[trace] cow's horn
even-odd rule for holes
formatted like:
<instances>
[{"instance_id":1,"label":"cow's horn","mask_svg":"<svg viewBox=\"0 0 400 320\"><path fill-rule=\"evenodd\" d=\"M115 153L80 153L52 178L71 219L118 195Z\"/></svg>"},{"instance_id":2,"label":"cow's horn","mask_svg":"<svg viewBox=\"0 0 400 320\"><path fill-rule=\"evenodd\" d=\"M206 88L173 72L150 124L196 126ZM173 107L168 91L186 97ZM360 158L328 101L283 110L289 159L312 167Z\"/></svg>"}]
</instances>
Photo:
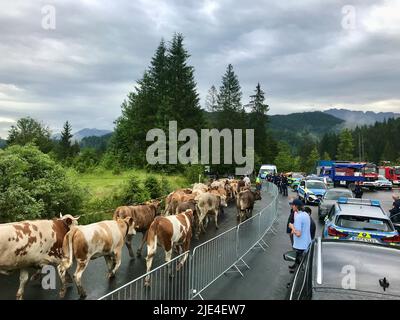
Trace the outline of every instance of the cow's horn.
<instances>
[{"instance_id":1,"label":"cow's horn","mask_svg":"<svg viewBox=\"0 0 400 320\"><path fill-rule=\"evenodd\" d=\"M62 213L60 211L60 218L62 218Z\"/></svg>"},{"instance_id":2,"label":"cow's horn","mask_svg":"<svg viewBox=\"0 0 400 320\"><path fill-rule=\"evenodd\" d=\"M74 220L78 220L80 217L80 215L76 217L74 217Z\"/></svg>"}]
</instances>

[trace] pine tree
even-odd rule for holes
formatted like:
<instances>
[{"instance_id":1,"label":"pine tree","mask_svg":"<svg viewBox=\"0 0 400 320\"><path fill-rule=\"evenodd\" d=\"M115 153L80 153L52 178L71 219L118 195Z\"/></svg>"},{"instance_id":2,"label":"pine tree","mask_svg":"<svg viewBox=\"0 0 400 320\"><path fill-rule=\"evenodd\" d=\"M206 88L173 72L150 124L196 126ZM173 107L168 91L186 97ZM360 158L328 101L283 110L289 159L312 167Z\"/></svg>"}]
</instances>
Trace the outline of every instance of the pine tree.
<instances>
[{"instance_id":1,"label":"pine tree","mask_svg":"<svg viewBox=\"0 0 400 320\"><path fill-rule=\"evenodd\" d=\"M67 120L64 124L63 129L61 133L61 137L59 142L59 146L58 155L60 160L66 160L72 156L72 147L71 140L73 136L72 131L72 127L71 125Z\"/></svg>"},{"instance_id":2,"label":"pine tree","mask_svg":"<svg viewBox=\"0 0 400 320\"><path fill-rule=\"evenodd\" d=\"M205 102L205 109L209 112L213 112L217 111L218 105L218 93L214 85L212 85L207 94Z\"/></svg>"},{"instance_id":3,"label":"pine tree","mask_svg":"<svg viewBox=\"0 0 400 320\"><path fill-rule=\"evenodd\" d=\"M331 158L329 154L327 154L329 153L325 151L322 158L324 160L331 160Z\"/></svg>"},{"instance_id":4,"label":"pine tree","mask_svg":"<svg viewBox=\"0 0 400 320\"><path fill-rule=\"evenodd\" d=\"M344 129L341 133L339 138L340 140L338 147L337 154L337 160L340 160L349 161L353 160L354 155L353 153L354 149L353 138L350 130L348 129Z\"/></svg>"},{"instance_id":5,"label":"pine tree","mask_svg":"<svg viewBox=\"0 0 400 320\"><path fill-rule=\"evenodd\" d=\"M255 152L261 160L261 162L266 162L269 155L269 151L271 144L271 138L272 137L268 136L267 127L268 120L267 113L269 110L269 106L264 103L265 99L265 94L261 87L259 82L256 87L255 94L250 96L251 100L250 102L251 110L249 117L249 121L248 128L254 129L255 133Z\"/></svg>"},{"instance_id":6,"label":"pine tree","mask_svg":"<svg viewBox=\"0 0 400 320\"><path fill-rule=\"evenodd\" d=\"M241 99L242 95L241 88L237 77L233 70L233 66L229 64L225 73L222 79L222 84L219 91L217 102L217 108L218 112L217 119L217 128L220 129L226 128L231 129L237 128L240 129L246 127L244 109L241 103Z\"/></svg>"},{"instance_id":7,"label":"pine tree","mask_svg":"<svg viewBox=\"0 0 400 320\"><path fill-rule=\"evenodd\" d=\"M316 146L314 146L307 160L306 165L305 172L310 173L311 173L315 172L316 164L316 163L320 158L319 153Z\"/></svg>"},{"instance_id":8,"label":"pine tree","mask_svg":"<svg viewBox=\"0 0 400 320\"><path fill-rule=\"evenodd\" d=\"M185 128L190 128L199 132L204 126L203 114L199 102L199 98L196 87L196 83L194 79L194 68L187 63L190 56L184 47L183 42L184 38L182 34L175 33L167 51L167 79L168 87L167 91L168 97L168 106L163 111L165 114L163 123L161 123L161 128L168 128L168 121L176 120L178 123L178 130Z\"/></svg>"},{"instance_id":9,"label":"pine tree","mask_svg":"<svg viewBox=\"0 0 400 320\"><path fill-rule=\"evenodd\" d=\"M287 143L283 142L280 142L278 147L279 151L276 157L274 162L277 165L279 172L286 172L295 171L295 170L298 165L298 159L293 159L290 149L290 147Z\"/></svg>"}]
</instances>

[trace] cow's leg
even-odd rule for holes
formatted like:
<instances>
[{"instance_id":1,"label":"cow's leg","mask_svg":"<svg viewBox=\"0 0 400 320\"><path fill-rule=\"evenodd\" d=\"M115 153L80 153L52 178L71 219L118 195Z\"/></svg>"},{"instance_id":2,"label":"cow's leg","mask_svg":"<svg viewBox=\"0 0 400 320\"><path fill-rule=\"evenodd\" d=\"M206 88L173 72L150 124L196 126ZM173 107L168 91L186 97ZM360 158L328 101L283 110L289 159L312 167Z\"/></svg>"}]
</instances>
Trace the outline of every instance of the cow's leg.
<instances>
[{"instance_id":1,"label":"cow's leg","mask_svg":"<svg viewBox=\"0 0 400 320\"><path fill-rule=\"evenodd\" d=\"M177 271L179 271L184 264L188 256L188 251L190 248L190 241L185 241L182 247L183 251L187 252L182 258L179 263L177 267Z\"/></svg>"},{"instance_id":2,"label":"cow's leg","mask_svg":"<svg viewBox=\"0 0 400 320\"><path fill-rule=\"evenodd\" d=\"M133 252L132 245L132 240L133 236L131 235L127 235L125 243L127 248L128 248L129 254L130 257L133 258L135 257Z\"/></svg>"},{"instance_id":3,"label":"cow's leg","mask_svg":"<svg viewBox=\"0 0 400 320\"><path fill-rule=\"evenodd\" d=\"M119 268L121 264L121 249L117 250L114 251L114 256L115 264L113 269L109 275L109 278L111 278L115 277L116 272Z\"/></svg>"},{"instance_id":4,"label":"cow's leg","mask_svg":"<svg viewBox=\"0 0 400 320\"><path fill-rule=\"evenodd\" d=\"M114 267L114 261L113 257L109 255L105 255L104 257L107 267L108 273L110 274Z\"/></svg>"},{"instance_id":5,"label":"cow's leg","mask_svg":"<svg viewBox=\"0 0 400 320\"><path fill-rule=\"evenodd\" d=\"M173 252L172 247L174 247L172 245L169 251L165 250L165 262L167 262L167 263L171 260L172 256L172 250ZM168 272L169 277L173 277L173 275L171 271L171 267L169 263L167 266Z\"/></svg>"},{"instance_id":6,"label":"cow's leg","mask_svg":"<svg viewBox=\"0 0 400 320\"><path fill-rule=\"evenodd\" d=\"M29 279L29 274L28 270L24 269L21 269L19 278L20 282L19 288L17 292L16 297L17 300L23 300L24 288Z\"/></svg>"},{"instance_id":7,"label":"cow's leg","mask_svg":"<svg viewBox=\"0 0 400 320\"><path fill-rule=\"evenodd\" d=\"M87 267L90 260L90 258L86 258L88 259L86 260L77 259L77 268L74 275L74 278L77 288L79 294L81 299L83 299L87 296L85 291L82 286L81 282L81 278L83 273Z\"/></svg>"},{"instance_id":8,"label":"cow's leg","mask_svg":"<svg viewBox=\"0 0 400 320\"><path fill-rule=\"evenodd\" d=\"M149 273L151 269L153 259L156 251L157 245L152 243L151 244L147 244L147 248L146 267L146 272ZM145 279L144 286L150 286L150 275L147 275Z\"/></svg>"},{"instance_id":9,"label":"cow's leg","mask_svg":"<svg viewBox=\"0 0 400 320\"><path fill-rule=\"evenodd\" d=\"M218 222L218 212L219 214L218 209L216 209L215 211L214 209L215 215L215 223L216 229L219 229Z\"/></svg>"},{"instance_id":10,"label":"cow's leg","mask_svg":"<svg viewBox=\"0 0 400 320\"><path fill-rule=\"evenodd\" d=\"M41 274L42 269L40 268L38 268L35 273L31 276L30 281L34 281L39 280L42 276L42 272Z\"/></svg>"},{"instance_id":11,"label":"cow's leg","mask_svg":"<svg viewBox=\"0 0 400 320\"><path fill-rule=\"evenodd\" d=\"M147 238L148 230L145 230L147 231L143 233L141 246L139 248L137 251L137 257L141 257L141 253L143 249L143 247L145 243Z\"/></svg>"}]
</instances>

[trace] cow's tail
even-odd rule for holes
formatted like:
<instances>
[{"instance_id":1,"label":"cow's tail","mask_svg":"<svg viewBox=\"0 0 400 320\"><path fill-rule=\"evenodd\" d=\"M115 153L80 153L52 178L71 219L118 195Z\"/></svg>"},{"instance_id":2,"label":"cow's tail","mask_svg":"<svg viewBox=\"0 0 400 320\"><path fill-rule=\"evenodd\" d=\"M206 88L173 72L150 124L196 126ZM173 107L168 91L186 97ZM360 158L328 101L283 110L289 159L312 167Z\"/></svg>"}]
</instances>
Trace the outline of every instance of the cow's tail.
<instances>
[{"instance_id":1,"label":"cow's tail","mask_svg":"<svg viewBox=\"0 0 400 320\"><path fill-rule=\"evenodd\" d=\"M73 262L73 238L77 230L77 228L72 228L65 236L63 242L63 255L64 257L62 261L62 267L66 270L68 270L71 266Z\"/></svg>"},{"instance_id":2,"label":"cow's tail","mask_svg":"<svg viewBox=\"0 0 400 320\"><path fill-rule=\"evenodd\" d=\"M147 241L147 247L148 257L152 257L155 253L157 248L158 241L157 237L158 233L159 223L162 218L163 217L157 216L153 221L147 233L146 239Z\"/></svg>"}]
</instances>

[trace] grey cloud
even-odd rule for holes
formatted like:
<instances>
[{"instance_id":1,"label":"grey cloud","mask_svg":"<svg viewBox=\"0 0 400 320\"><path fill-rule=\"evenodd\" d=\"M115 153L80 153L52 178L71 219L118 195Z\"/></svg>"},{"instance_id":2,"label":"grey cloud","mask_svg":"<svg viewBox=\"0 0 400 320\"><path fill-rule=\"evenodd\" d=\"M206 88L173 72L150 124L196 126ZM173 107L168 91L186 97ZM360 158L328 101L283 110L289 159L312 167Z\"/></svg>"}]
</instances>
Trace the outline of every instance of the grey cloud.
<instances>
[{"instance_id":1,"label":"grey cloud","mask_svg":"<svg viewBox=\"0 0 400 320\"><path fill-rule=\"evenodd\" d=\"M257 0L251 2L227 0L215 1L169 1L127 0L123 1L19 1L4 3L0 15L0 116L15 119L21 116L30 115L42 120L57 130L67 118L78 129L89 126L110 129L120 113L120 106L128 91L133 89L136 80L141 77L162 37L169 40L173 32L183 32L186 44L191 56L190 61L195 67L199 92L203 100L211 84L218 86L228 63L233 63L243 90L243 101L245 104L259 81L266 92L272 113L279 113L349 105L359 109L385 101L400 101L398 89L400 65L398 54L400 47L399 33L382 30L370 32L361 23L374 6L384 6L391 2L382 0L269 1ZM56 30L41 29L41 6L53 3L56 9ZM358 21L356 30L343 30L341 23L343 5L355 5ZM4 136L8 123L0 123L0 136ZM394 108L390 104L379 104L387 109Z\"/></svg>"}]
</instances>

